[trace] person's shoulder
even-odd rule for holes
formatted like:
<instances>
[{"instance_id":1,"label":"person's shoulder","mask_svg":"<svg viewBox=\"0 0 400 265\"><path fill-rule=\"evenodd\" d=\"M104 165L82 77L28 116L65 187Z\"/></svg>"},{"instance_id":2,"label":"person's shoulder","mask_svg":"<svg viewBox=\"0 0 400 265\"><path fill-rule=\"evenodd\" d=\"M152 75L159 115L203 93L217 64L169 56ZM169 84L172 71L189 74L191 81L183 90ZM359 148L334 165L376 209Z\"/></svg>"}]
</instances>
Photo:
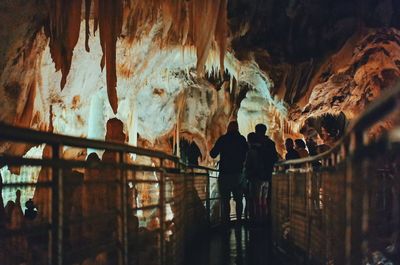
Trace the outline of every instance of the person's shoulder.
<instances>
[{"instance_id":1,"label":"person's shoulder","mask_svg":"<svg viewBox=\"0 0 400 265\"><path fill-rule=\"evenodd\" d=\"M217 143L219 141L223 141L227 136L227 134L226 134L219 136L217 140Z\"/></svg>"},{"instance_id":2,"label":"person's shoulder","mask_svg":"<svg viewBox=\"0 0 400 265\"><path fill-rule=\"evenodd\" d=\"M264 145L268 147L275 147L275 142L273 140L266 136L264 139L263 144Z\"/></svg>"},{"instance_id":3,"label":"person's shoulder","mask_svg":"<svg viewBox=\"0 0 400 265\"><path fill-rule=\"evenodd\" d=\"M266 138L266 142L267 142L272 145L275 145L275 143L271 138L267 137L264 138Z\"/></svg>"}]
</instances>

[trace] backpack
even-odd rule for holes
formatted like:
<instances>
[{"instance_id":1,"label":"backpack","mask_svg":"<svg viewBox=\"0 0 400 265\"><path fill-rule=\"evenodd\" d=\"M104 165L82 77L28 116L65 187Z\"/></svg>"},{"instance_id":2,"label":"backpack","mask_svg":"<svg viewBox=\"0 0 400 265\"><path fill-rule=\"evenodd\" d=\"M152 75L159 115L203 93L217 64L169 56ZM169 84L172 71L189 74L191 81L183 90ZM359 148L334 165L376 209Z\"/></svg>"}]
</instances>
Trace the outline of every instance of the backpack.
<instances>
[{"instance_id":1,"label":"backpack","mask_svg":"<svg viewBox=\"0 0 400 265\"><path fill-rule=\"evenodd\" d=\"M252 146L248 151L246 158L245 165L245 175L248 180L262 180L266 179L266 175L265 162L263 157L263 153L262 146Z\"/></svg>"}]
</instances>

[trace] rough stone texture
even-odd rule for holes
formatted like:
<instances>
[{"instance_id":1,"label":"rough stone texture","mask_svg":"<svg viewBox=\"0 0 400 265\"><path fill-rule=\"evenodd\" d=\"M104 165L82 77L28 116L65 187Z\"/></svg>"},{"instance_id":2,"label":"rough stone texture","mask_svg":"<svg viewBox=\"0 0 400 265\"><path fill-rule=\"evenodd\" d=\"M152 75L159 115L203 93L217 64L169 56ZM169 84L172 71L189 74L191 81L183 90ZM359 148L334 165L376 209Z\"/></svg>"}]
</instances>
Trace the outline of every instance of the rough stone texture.
<instances>
[{"instance_id":1,"label":"rough stone texture","mask_svg":"<svg viewBox=\"0 0 400 265\"><path fill-rule=\"evenodd\" d=\"M174 151L168 139L179 136L195 140L205 154L219 135L225 132L225 126L230 119L238 117L242 133L247 134L258 121L269 124L269 132L280 146L284 135L297 133L302 123L307 117L319 115L323 112L335 112L344 111L349 118L353 118L384 89L394 83L398 76L398 29L400 22L398 1L349 1L245 0L228 1L228 15L230 28L225 57L225 69L229 75L228 82L217 76L220 66L218 49L213 45L205 64L206 74L203 78L194 71L197 63L195 46L181 46L184 34L177 28L166 23L174 11L163 10L162 14L153 15L149 23L124 24L121 37L117 42L116 62L118 105L117 115L108 104L104 104L104 122L115 116L124 122L124 131L130 136L129 143L157 147L157 142L163 151ZM2 27L0 31L2 38L0 58L0 102L2 109L0 120L15 125L47 130L51 120L54 124L54 132L83 137L87 136L91 94L96 93L107 102L106 73L101 71L99 62L102 52L98 34L88 37L83 20L72 60L71 68L62 93L59 86L62 79L61 72L54 73L55 66L51 58L46 35L42 28L48 22L44 0L30 1L8 1L0 3L0 18L4 25L14 25L13 31ZM24 154L28 147L18 147L3 144L0 150L16 154ZM90 15L89 27L93 25L94 11ZM136 27L134 36L130 33L129 27ZM50 105L55 114L49 119ZM168 42L159 41L167 36ZM86 52L88 45L91 52Z\"/></svg>"},{"instance_id":2,"label":"rough stone texture","mask_svg":"<svg viewBox=\"0 0 400 265\"><path fill-rule=\"evenodd\" d=\"M310 94L308 102L302 109L293 110L290 115L290 119L301 124L310 116L320 116L325 113L339 114L342 110L348 119L354 119L365 109L367 105L380 95L384 90L392 88L396 84L399 79L400 73L400 32L392 28L390 29L377 29L365 30L356 34L350 39L346 43L340 51L328 59L320 69L319 74L314 77L313 83L315 84L310 90Z\"/></svg>"}]
</instances>

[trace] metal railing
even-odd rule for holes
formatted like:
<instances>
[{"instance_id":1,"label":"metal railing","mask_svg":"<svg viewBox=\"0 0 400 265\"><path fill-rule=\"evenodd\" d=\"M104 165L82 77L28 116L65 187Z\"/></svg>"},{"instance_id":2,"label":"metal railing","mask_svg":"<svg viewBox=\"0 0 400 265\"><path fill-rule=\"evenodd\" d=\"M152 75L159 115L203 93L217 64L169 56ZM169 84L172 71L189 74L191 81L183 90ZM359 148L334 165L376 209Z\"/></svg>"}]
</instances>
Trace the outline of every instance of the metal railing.
<instances>
[{"instance_id":1,"label":"metal railing","mask_svg":"<svg viewBox=\"0 0 400 265\"><path fill-rule=\"evenodd\" d=\"M399 214L400 196L400 124L392 124L398 120L400 112L400 85L397 85L370 106L351 126L343 138L331 150L312 157L277 163L272 183L272 201L273 241L279 249L290 254L307 263L328 264L379 264L386 258L400 263L400 240L399 236L400 218ZM390 120L394 129L381 135L378 139L368 141L369 129Z\"/></svg>"},{"instance_id":2,"label":"metal railing","mask_svg":"<svg viewBox=\"0 0 400 265\"><path fill-rule=\"evenodd\" d=\"M216 184L216 170L211 168L187 166L179 162L179 158L164 153L120 144L58 135L0 124L0 141L12 142L14 146L41 145L43 157L37 158L28 158L0 155L0 168L6 165L11 172L3 170L3 182L0 189L6 198L18 197L5 203L0 195L0 260L2 265L13 264L80 264L84 263L105 264L183 264L185 243L189 241L199 232L219 223L220 219L219 200ZM71 150L77 153L88 148L103 152L102 158L96 155L90 155L87 160L72 160L66 158ZM31 198L36 208L28 206ZM20 169L20 173L12 174L16 168ZM28 200L25 211L21 210Z\"/></svg>"}]
</instances>

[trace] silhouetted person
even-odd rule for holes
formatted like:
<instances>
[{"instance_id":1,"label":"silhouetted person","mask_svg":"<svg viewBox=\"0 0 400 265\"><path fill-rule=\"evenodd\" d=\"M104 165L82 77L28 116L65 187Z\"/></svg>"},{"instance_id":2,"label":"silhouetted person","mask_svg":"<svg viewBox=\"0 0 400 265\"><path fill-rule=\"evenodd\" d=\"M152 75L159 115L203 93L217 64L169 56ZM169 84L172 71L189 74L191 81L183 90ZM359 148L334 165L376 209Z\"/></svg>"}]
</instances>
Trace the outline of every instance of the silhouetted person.
<instances>
[{"instance_id":1,"label":"silhouetted person","mask_svg":"<svg viewBox=\"0 0 400 265\"><path fill-rule=\"evenodd\" d=\"M315 141L311 138L310 138L306 140L306 144L308 151L309 149L309 155L312 156L318 155L317 154L317 145Z\"/></svg>"},{"instance_id":2,"label":"silhouetted person","mask_svg":"<svg viewBox=\"0 0 400 265\"><path fill-rule=\"evenodd\" d=\"M296 139L295 142L295 149L299 155L301 159L302 158L310 156L309 155L308 151L306 150L306 146L305 142L301 139Z\"/></svg>"},{"instance_id":3,"label":"silhouetted person","mask_svg":"<svg viewBox=\"0 0 400 265\"><path fill-rule=\"evenodd\" d=\"M325 114L321 116L320 121L320 136L324 143L330 147L334 147L333 146L343 135L345 131L347 120L345 114L341 111L339 115L335 115L328 113Z\"/></svg>"},{"instance_id":4,"label":"silhouetted person","mask_svg":"<svg viewBox=\"0 0 400 265\"><path fill-rule=\"evenodd\" d=\"M192 142L189 146L188 151L188 161L189 165L199 165L198 159L202 156L201 152L199 148L195 142L193 140Z\"/></svg>"},{"instance_id":5,"label":"silhouetted person","mask_svg":"<svg viewBox=\"0 0 400 265\"><path fill-rule=\"evenodd\" d=\"M21 194L21 190L17 190L16 193L16 198L15 202L11 201L11 200L7 202L5 209L7 220L7 228L10 229L17 229L22 228L23 218L23 214L20 203Z\"/></svg>"},{"instance_id":6,"label":"silhouetted person","mask_svg":"<svg viewBox=\"0 0 400 265\"><path fill-rule=\"evenodd\" d=\"M243 195L242 180L242 171L247 149L247 143L245 138L239 133L238 124L236 121L231 121L228 126L226 134L219 137L214 146L210 152L211 157L215 158L220 154L219 175L218 181L222 207L222 218L223 222L229 222L230 206L230 197L232 192L236 205L236 209L237 219L240 220L242 215L243 207L242 199Z\"/></svg>"},{"instance_id":7,"label":"silhouetted person","mask_svg":"<svg viewBox=\"0 0 400 265\"><path fill-rule=\"evenodd\" d=\"M264 166L262 144L258 140L257 134L253 132L248 134L248 139L249 149L246 158L244 168L244 174L246 178L249 182L249 189L248 194L246 200L246 207L248 207L250 218L253 221L261 219L262 215L262 208L263 202L267 200L268 185L268 181L266 179L267 175Z\"/></svg>"},{"instance_id":8,"label":"silhouetted person","mask_svg":"<svg viewBox=\"0 0 400 265\"><path fill-rule=\"evenodd\" d=\"M286 152L285 159L287 160L291 160L300 158L300 156L296 150L294 148L294 143L292 139L290 138L289 138L285 140L285 145L287 153Z\"/></svg>"},{"instance_id":9,"label":"silhouetted person","mask_svg":"<svg viewBox=\"0 0 400 265\"><path fill-rule=\"evenodd\" d=\"M306 140L306 144L309 151L309 155L312 156L316 156L318 154L317 149L317 144L314 140L313 138L309 138ZM318 161L313 161L312 164L313 168L316 169L320 167L321 165L322 164Z\"/></svg>"},{"instance_id":10,"label":"silhouetted person","mask_svg":"<svg viewBox=\"0 0 400 265\"><path fill-rule=\"evenodd\" d=\"M32 199L30 199L25 203L25 207L27 208L25 211L25 218L30 220L34 220L36 218L37 214L36 206L34 204Z\"/></svg>"},{"instance_id":11,"label":"silhouetted person","mask_svg":"<svg viewBox=\"0 0 400 265\"><path fill-rule=\"evenodd\" d=\"M265 214L270 213L271 196L272 182L272 174L274 165L278 160L278 154L275 146L275 142L270 139L266 134L267 126L263 124L257 124L255 127L255 132L257 136L258 140L257 140L261 145L262 154L264 167L264 173L265 175L262 180L268 182L267 191L267 196L266 200L262 199L261 203L262 213ZM263 187L266 186L262 183Z\"/></svg>"}]
</instances>

